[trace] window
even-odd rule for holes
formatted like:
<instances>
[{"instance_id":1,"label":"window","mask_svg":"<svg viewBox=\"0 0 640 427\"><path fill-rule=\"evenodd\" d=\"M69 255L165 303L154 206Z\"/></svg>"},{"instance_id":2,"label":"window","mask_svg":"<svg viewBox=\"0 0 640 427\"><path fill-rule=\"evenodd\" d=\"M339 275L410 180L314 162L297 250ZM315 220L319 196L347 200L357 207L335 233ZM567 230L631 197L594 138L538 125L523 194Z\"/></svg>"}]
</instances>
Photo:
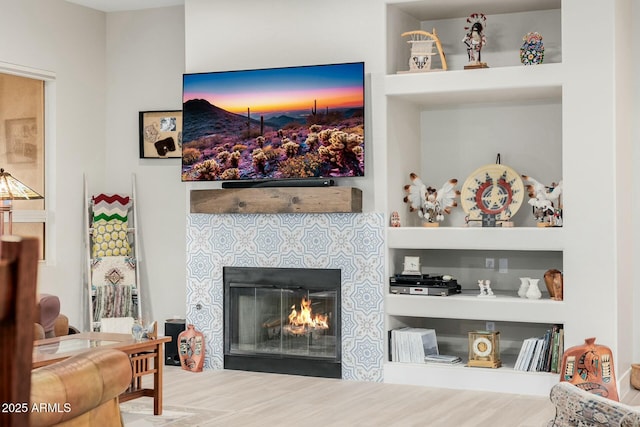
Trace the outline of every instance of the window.
<instances>
[{"instance_id":1,"label":"window","mask_svg":"<svg viewBox=\"0 0 640 427\"><path fill-rule=\"evenodd\" d=\"M39 200L13 200L13 234L23 236L36 236L40 241L40 260L48 256L46 249L47 223L46 174L45 113L46 108L45 95L48 85L52 80L50 75L8 64L0 64L0 167L20 181L46 198Z\"/></svg>"}]
</instances>

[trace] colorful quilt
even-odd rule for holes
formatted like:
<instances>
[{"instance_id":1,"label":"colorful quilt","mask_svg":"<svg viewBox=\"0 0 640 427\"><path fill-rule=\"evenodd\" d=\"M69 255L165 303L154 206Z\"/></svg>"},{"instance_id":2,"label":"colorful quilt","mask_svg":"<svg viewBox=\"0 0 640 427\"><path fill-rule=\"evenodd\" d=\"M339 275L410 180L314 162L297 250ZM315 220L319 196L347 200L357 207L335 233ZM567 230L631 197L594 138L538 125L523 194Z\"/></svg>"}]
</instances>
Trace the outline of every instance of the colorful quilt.
<instances>
[{"instance_id":1,"label":"colorful quilt","mask_svg":"<svg viewBox=\"0 0 640 427\"><path fill-rule=\"evenodd\" d=\"M134 258L122 256L112 256L108 257L99 257L92 260L91 269L92 287L97 288L105 286L112 286L121 285L125 286L136 287L136 263Z\"/></svg>"},{"instance_id":2,"label":"colorful quilt","mask_svg":"<svg viewBox=\"0 0 640 427\"><path fill-rule=\"evenodd\" d=\"M100 194L92 197L93 206L92 229L93 227L92 257L126 256L131 255L131 248L128 239L128 213L131 201L129 197L115 194Z\"/></svg>"}]
</instances>

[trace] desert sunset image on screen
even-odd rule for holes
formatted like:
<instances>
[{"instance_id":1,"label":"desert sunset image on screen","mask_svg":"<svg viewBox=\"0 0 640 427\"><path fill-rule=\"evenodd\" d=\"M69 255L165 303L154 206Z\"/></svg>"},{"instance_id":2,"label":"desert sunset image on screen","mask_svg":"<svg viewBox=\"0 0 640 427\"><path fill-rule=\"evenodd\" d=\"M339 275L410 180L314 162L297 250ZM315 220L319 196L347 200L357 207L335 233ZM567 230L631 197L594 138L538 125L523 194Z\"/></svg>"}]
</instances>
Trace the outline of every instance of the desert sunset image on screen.
<instances>
[{"instance_id":1,"label":"desert sunset image on screen","mask_svg":"<svg viewBox=\"0 0 640 427\"><path fill-rule=\"evenodd\" d=\"M244 180L364 176L364 62L353 63L187 74L183 75L183 128L182 181Z\"/></svg>"}]
</instances>

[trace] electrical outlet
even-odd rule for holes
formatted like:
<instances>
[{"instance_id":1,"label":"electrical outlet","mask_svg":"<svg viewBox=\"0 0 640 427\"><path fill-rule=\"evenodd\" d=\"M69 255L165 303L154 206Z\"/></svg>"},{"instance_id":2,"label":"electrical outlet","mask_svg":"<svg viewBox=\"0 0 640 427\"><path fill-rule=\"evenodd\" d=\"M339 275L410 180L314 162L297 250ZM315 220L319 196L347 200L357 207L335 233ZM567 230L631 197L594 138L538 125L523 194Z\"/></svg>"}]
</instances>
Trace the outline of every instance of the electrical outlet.
<instances>
[{"instance_id":1,"label":"electrical outlet","mask_svg":"<svg viewBox=\"0 0 640 427\"><path fill-rule=\"evenodd\" d=\"M485 268L490 269L494 269L495 267L495 259L493 258L486 258L485 261Z\"/></svg>"},{"instance_id":2,"label":"electrical outlet","mask_svg":"<svg viewBox=\"0 0 640 427\"><path fill-rule=\"evenodd\" d=\"M486 324L486 328L484 328L488 331L492 331L491 332L495 331L495 322L491 321L487 321Z\"/></svg>"}]
</instances>

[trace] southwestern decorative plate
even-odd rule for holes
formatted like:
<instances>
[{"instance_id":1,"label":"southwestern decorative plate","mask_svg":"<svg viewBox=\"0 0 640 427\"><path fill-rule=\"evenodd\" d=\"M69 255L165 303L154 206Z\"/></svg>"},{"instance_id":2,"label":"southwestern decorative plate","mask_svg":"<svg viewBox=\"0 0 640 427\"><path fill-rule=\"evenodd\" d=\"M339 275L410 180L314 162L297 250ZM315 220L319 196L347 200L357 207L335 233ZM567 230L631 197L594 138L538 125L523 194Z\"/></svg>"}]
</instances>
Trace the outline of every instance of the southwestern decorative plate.
<instances>
[{"instance_id":1,"label":"southwestern decorative plate","mask_svg":"<svg viewBox=\"0 0 640 427\"><path fill-rule=\"evenodd\" d=\"M480 167L470 175L464 183L461 190L461 206L467 214L467 221L483 221L483 226L500 221L509 221L516 213L523 202L525 192L523 182L519 174L509 167L501 164L491 164Z\"/></svg>"}]
</instances>

